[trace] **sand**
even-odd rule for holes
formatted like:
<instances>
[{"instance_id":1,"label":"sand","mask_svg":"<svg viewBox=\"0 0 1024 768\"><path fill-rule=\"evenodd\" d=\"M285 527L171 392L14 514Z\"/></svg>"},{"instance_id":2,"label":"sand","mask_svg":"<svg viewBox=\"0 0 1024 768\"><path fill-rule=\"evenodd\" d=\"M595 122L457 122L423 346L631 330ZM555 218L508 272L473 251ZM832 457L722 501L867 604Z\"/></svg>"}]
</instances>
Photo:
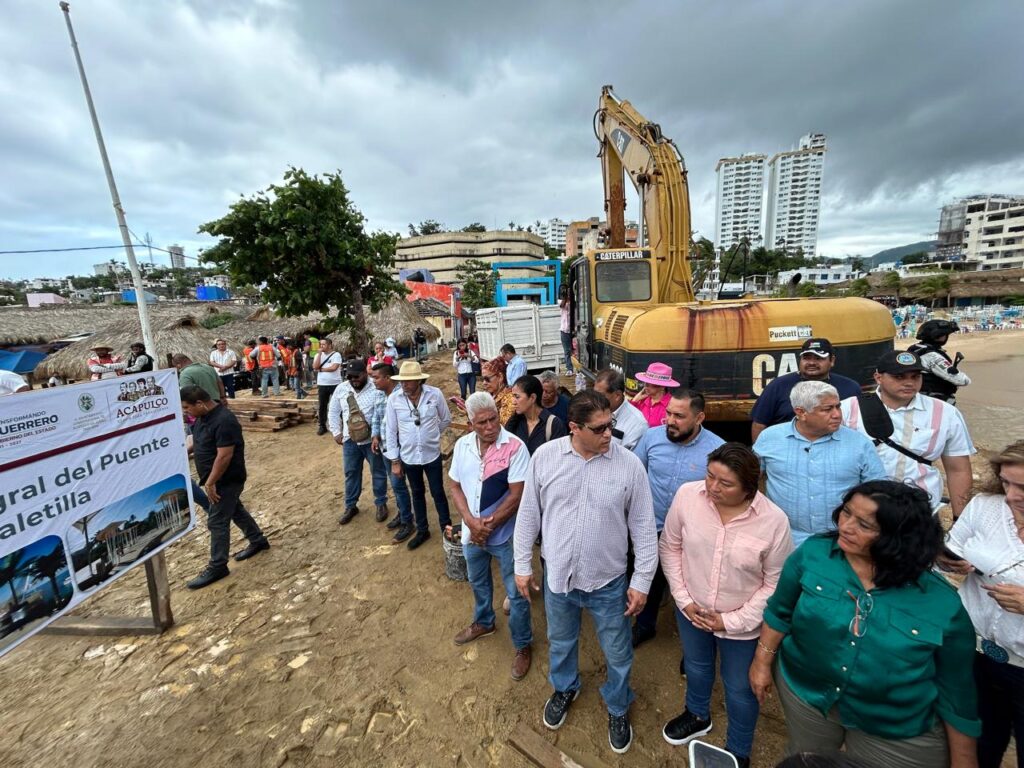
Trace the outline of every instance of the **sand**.
<instances>
[{"instance_id":1,"label":"sand","mask_svg":"<svg viewBox=\"0 0 1024 768\"><path fill-rule=\"evenodd\" d=\"M37 636L0 660L3 730L0 759L4 766L167 768L198 763L229 768L236 766L526 766L506 741L519 722L530 726L585 765L684 765L683 749L670 747L659 734L663 723L681 711L685 685L678 673L679 647L670 611L663 607L658 636L638 650L634 666L633 747L627 755L616 757L607 746L606 715L597 691L604 678L603 661L588 619L580 645L583 692L560 732L546 732L539 720L548 694L545 625L541 601L534 600L535 665L526 679L516 684L508 674L513 652L505 618L499 614L497 634L458 649L451 638L472 620L472 600L468 585L447 580L432 506L433 539L415 552L391 544L383 525L374 522L367 478L359 516L344 529L335 522L343 504L341 448L306 424L274 434L247 434L248 483L245 500L271 538L273 549L233 568L231 577L196 593L183 585L203 567L209 549L204 525L167 550L176 624L161 637L89 638ZM967 369L979 382L964 403L972 421L1003 405L986 404L986 398L1001 398L999 383L1020 381L1020 336L963 337ZM141 568L78 608L78 615L142 615L149 607ZM770 767L782 754L785 730L776 700L761 713L752 765ZM1007 439L1006 414L993 411L992 427L980 442L996 447ZM445 354L427 363L448 395L456 391ZM720 685L714 699L716 727L708 740L722 745L725 728ZM995 365L986 384L978 369Z\"/></svg>"}]
</instances>

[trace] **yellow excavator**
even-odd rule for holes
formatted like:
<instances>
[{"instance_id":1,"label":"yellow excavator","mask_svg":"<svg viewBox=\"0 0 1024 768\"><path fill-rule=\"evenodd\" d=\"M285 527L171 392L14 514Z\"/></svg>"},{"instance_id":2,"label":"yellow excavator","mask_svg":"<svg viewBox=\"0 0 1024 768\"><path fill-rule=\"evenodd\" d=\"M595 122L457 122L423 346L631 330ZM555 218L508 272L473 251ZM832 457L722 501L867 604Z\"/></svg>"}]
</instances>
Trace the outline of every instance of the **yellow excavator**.
<instances>
[{"instance_id":1,"label":"yellow excavator","mask_svg":"<svg viewBox=\"0 0 1024 768\"><path fill-rule=\"evenodd\" d=\"M638 388L634 376L656 361L668 364L681 385L705 394L709 422L746 422L757 397L771 378L796 370L801 344L809 337L828 337L836 350L836 372L870 385L876 360L893 346L894 326L887 308L864 298L744 298L733 300L698 301L690 270L691 227L687 175L682 155L656 124L649 121L605 85L593 123L600 146L608 227L608 247L588 252L569 268L571 317L578 350L574 361L588 378L606 367L623 373L630 388ZM641 212L639 247L625 247L625 175L637 190Z\"/></svg>"}]
</instances>

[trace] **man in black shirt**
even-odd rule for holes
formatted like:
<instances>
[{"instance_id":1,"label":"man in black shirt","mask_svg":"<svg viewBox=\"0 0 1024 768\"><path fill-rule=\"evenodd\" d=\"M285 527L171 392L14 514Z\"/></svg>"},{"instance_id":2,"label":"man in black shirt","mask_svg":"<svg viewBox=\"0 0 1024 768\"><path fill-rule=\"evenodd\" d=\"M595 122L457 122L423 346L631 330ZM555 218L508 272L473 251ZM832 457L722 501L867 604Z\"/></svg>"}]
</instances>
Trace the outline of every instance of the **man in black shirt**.
<instances>
[{"instance_id":1,"label":"man in black shirt","mask_svg":"<svg viewBox=\"0 0 1024 768\"><path fill-rule=\"evenodd\" d=\"M230 544L230 523L234 522L248 539L249 545L234 555L236 561L246 560L271 546L261 529L239 499L247 476L244 457L244 441L240 423L230 410L213 400L203 388L189 385L181 390L182 406L186 413L196 419L192 432L193 442L192 449L200 484L209 498L208 525L211 537L211 557L208 565L199 576L186 584L191 589L202 588L228 575L229 571L227 566Z\"/></svg>"}]
</instances>

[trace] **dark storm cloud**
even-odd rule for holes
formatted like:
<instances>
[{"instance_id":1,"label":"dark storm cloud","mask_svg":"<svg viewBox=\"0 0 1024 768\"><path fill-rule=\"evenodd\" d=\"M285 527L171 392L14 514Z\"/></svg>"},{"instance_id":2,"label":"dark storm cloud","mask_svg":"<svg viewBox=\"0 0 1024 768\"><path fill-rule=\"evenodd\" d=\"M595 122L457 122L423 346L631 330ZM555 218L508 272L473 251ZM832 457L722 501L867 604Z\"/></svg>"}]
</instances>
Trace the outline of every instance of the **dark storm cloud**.
<instances>
[{"instance_id":1,"label":"dark storm cloud","mask_svg":"<svg viewBox=\"0 0 1024 768\"><path fill-rule=\"evenodd\" d=\"M1024 192L1019 125L1024 124L1024 60L1018 38L1024 15L1019 4L963 4L950 2L768 3L579 2L539 3L206 1L145 4L100 0L74 3L73 17L131 226L162 244L181 240L195 252L197 224L222 214L231 200L275 182L289 163L319 172L341 168L357 203L375 226L404 231L405 222L436 218L456 227L477 219L489 226L601 214L602 196L591 121L602 83L610 83L680 146L689 167L695 229L710 235L714 213L714 166L719 156L786 150L810 130L828 134L821 235L823 253L841 255L922 239L935 227L938 207L953 196L979 191ZM0 185L0 239L6 247L52 247L117 240L113 220L60 12L53 6L23 0L12 4L0 36L0 156L6 184Z\"/></svg>"}]
</instances>

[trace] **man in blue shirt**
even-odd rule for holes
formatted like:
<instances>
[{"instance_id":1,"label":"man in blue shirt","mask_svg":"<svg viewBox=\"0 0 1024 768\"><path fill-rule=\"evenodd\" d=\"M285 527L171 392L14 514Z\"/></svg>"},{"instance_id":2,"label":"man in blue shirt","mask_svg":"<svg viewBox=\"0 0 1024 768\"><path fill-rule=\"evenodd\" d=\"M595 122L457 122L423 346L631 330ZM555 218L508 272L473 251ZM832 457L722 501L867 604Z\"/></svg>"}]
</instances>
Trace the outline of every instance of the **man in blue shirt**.
<instances>
[{"instance_id":1,"label":"man in blue shirt","mask_svg":"<svg viewBox=\"0 0 1024 768\"><path fill-rule=\"evenodd\" d=\"M790 392L799 381L821 381L832 385L838 392L840 399L856 396L861 393L861 386L856 381L831 372L836 360L835 352L829 340L824 338L810 338L803 343L798 360L798 371L777 377L766 386L757 400L751 413L752 424L751 441L756 442L761 432L767 427L788 422L793 418L794 412L790 403Z\"/></svg>"},{"instance_id":2,"label":"man in blue shirt","mask_svg":"<svg viewBox=\"0 0 1024 768\"><path fill-rule=\"evenodd\" d=\"M500 349L501 356L505 360L507 365L506 372L506 382L508 387L512 387L519 378L527 374L527 366L525 360L517 354L513 345L506 343Z\"/></svg>"},{"instance_id":3,"label":"man in blue shirt","mask_svg":"<svg viewBox=\"0 0 1024 768\"><path fill-rule=\"evenodd\" d=\"M812 534L832 529L832 514L850 488L869 480L888 479L871 439L843 425L840 399L835 387L820 381L799 382L792 390L790 396L795 415L791 422L769 427L762 432L753 447L767 476L766 495L789 516L794 545L798 546Z\"/></svg>"},{"instance_id":4,"label":"man in blue shirt","mask_svg":"<svg viewBox=\"0 0 1024 768\"><path fill-rule=\"evenodd\" d=\"M708 454L724 442L722 438L703 428L705 400L700 393L682 389L674 391L667 407L665 425L647 429L633 450L647 470L652 496L657 533L660 538L668 510L680 486L686 483L703 479L706 475ZM637 618L632 631L633 647L655 637L658 612L666 584L660 564L654 577L645 607Z\"/></svg>"}]
</instances>

